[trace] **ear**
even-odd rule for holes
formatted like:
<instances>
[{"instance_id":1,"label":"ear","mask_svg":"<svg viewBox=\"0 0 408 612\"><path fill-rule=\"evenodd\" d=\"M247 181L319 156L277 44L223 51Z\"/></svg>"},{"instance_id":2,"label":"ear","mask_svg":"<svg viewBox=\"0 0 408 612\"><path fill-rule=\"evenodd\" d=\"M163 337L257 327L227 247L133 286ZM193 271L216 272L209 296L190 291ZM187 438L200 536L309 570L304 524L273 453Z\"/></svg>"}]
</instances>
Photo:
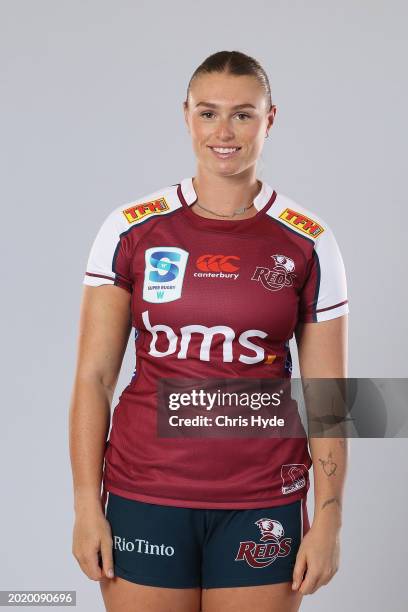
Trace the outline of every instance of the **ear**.
<instances>
[{"instance_id":1,"label":"ear","mask_svg":"<svg viewBox=\"0 0 408 612\"><path fill-rule=\"evenodd\" d=\"M184 117L188 132L189 131L190 131L188 119L188 109L187 102L185 101L183 101L183 109Z\"/></svg>"},{"instance_id":2,"label":"ear","mask_svg":"<svg viewBox=\"0 0 408 612\"><path fill-rule=\"evenodd\" d=\"M274 122L277 110L277 106L276 105L272 105L267 117L267 124L268 130L270 129Z\"/></svg>"}]
</instances>

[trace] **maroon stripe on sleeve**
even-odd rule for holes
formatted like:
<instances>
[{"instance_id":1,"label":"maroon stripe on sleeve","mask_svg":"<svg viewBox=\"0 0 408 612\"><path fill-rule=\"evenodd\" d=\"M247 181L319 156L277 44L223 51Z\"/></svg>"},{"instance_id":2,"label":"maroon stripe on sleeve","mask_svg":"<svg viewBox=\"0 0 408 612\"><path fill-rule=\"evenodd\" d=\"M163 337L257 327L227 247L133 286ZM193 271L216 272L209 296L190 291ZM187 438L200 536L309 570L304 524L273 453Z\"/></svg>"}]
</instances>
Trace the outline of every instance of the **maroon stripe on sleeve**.
<instances>
[{"instance_id":1,"label":"maroon stripe on sleeve","mask_svg":"<svg viewBox=\"0 0 408 612\"><path fill-rule=\"evenodd\" d=\"M105 275L93 273L86 272L85 274L88 276L90 276L95 277L108 279L114 281L115 279L111 277Z\"/></svg>"},{"instance_id":2,"label":"maroon stripe on sleeve","mask_svg":"<svg viewBox=\"0 0 408 612\"><path fill-rule=\"evenodd\" d=\"M333 309L345 304L349 301L347 300L343 300L345 301L336 304L332 306L316 310L317 313Z\"/></svg>"}]
</instances>

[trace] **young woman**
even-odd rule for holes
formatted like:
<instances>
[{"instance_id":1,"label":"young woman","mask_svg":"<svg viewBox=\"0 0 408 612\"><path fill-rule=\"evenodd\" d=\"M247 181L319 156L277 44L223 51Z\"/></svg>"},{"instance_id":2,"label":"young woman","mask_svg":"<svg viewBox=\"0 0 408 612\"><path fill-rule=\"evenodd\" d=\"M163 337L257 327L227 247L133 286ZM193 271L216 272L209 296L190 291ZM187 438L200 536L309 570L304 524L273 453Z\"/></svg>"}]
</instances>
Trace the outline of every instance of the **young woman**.
<instances>
[{"instance_id":1,"label":"young woman","mask_svg":"<svg viewBox=\"0 0 408 612\"><path fill-rule=\"evenodd\" d=\"M344 439L309 438L310 456L307 437L213 437L163 436L157 431L163 380L249 379L291 379L290 337L296 336L302 378L346 378L347 300L344 266L335 238L325 221L256 177L257 162L276 115L266 73L255 59L237 51L225 51L209 56L192 75L183 109L197 162L196 175L117 207L106 217L89 254L81 312L78 357L70 414L70 447L74 484L76 518L73 536L73 553L87 577L99 581L107 612L133 611L224 612L290 612L298 610L303 595L313 593L332 578L338 567L342 501L347 453ZM135 327L137 366L115 409L108 441L111 402L131 328ZM314 465L315 510L311 527L307 515L308 469Z\"/></svg>"}]
</instances>

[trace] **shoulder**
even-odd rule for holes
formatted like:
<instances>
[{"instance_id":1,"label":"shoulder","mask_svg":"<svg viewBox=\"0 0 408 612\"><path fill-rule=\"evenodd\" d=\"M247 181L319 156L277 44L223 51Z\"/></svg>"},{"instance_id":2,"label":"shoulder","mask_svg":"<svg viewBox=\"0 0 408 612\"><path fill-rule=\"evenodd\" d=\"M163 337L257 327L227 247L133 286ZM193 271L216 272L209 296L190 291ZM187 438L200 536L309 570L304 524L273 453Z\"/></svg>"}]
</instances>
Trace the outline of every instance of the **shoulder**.
<instances>
[{"instance_id":1,"label":"shoulder","mask_svg":"<svg viewBox=\"0 0 408 612\"><path fill-rule=\"evenodd\" d=\"M154 218L165 216L172 213L182 206L177 194L178 184L173 184L139 196L130 201L122 203L111 210L105 218L104 225L109 230L114 231L120 234L126 233L135 226L138 226Z\"/></svg>"},{"instance_id":2,"label":"shoulder","mask_svg":"<svg viewBox=\"0 0 408 612\"><path fill-rule=\"evenodd\" d=\"M272 217L285 228L289 231L309 240L316 244L317 242L326 241L328 237L332 235L332 230L324 218L318 213L304 206L286 195L278 192L276 198L268 213Z\"/></svg>"}]
</instances>

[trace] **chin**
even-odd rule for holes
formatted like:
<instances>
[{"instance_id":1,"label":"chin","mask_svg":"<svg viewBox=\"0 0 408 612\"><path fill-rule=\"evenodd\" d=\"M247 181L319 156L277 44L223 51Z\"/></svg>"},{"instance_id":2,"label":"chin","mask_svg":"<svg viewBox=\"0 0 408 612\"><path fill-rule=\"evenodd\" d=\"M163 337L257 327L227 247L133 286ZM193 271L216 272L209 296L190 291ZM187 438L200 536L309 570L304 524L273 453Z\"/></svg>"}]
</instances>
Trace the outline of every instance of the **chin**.
<instances>
[{"instance_id":1,"label":"chin","mask_svg":"<svg viewBox=\"0 0 408 612\"><path fill-rule=\"evenodd\" d=\"M233 176L240 173L242 170L239 168L231 168L233 167L227 168L223 168L217 167L219 168L213 168L212 171L213 173L218 175L221 176Z\"/></svg>"}]
</instances>

